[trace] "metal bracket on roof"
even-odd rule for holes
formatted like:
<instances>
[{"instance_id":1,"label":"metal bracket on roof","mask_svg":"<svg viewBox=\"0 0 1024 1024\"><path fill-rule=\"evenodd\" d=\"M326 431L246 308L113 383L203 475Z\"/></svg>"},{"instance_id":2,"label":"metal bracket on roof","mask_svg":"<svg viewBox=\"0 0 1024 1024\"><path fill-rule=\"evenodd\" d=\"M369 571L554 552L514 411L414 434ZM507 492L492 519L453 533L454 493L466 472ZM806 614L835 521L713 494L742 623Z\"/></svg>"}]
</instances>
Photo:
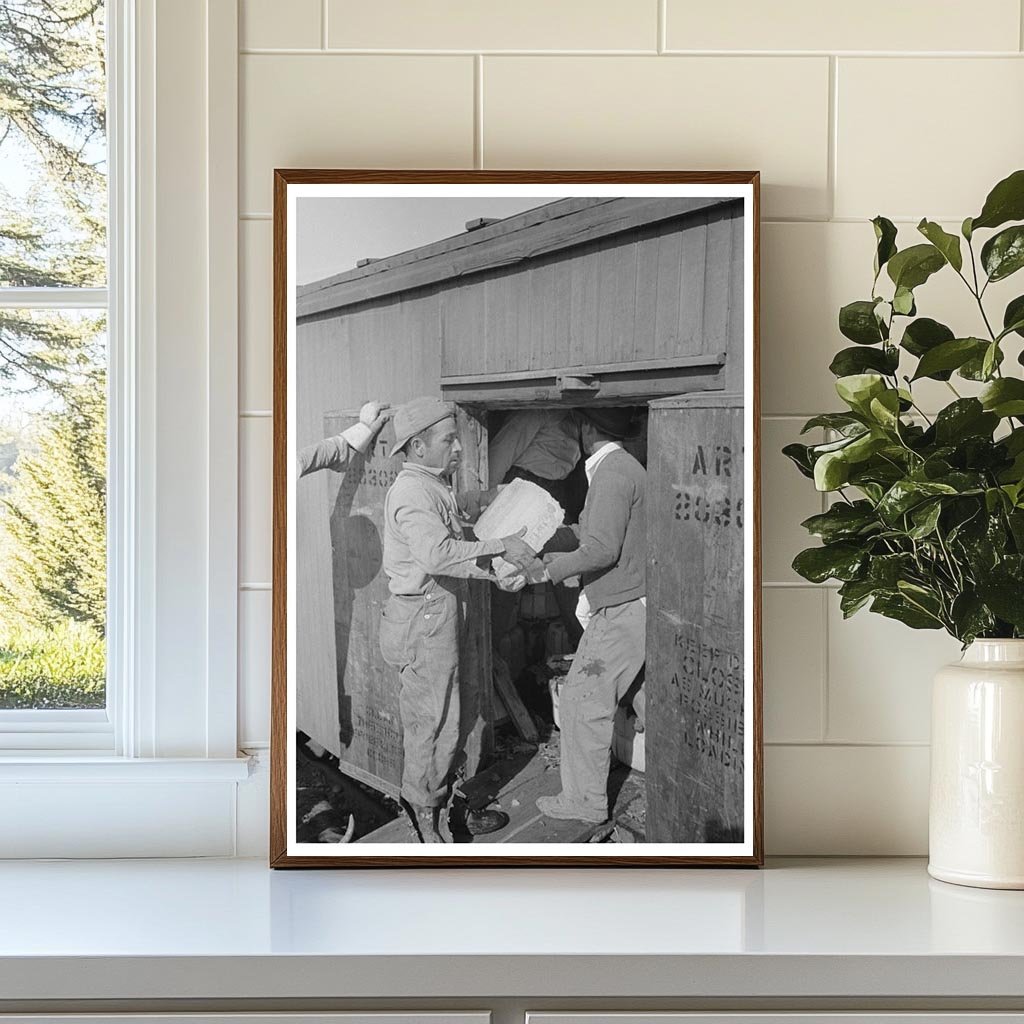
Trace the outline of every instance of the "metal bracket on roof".
<instances>
[{"instance_id":1,"label":"metal bracket on roof","mask_svg":"<svg viewBox=\"0 0 1024 1024\"><path fill-rule=\"evenodd\" d=\"M600 380L596 377L589 375L572 376L568 375L560 375L555 378L556 388L561 392L580 392L595 393L600 390Z\"/></svg>"}]
</instances>

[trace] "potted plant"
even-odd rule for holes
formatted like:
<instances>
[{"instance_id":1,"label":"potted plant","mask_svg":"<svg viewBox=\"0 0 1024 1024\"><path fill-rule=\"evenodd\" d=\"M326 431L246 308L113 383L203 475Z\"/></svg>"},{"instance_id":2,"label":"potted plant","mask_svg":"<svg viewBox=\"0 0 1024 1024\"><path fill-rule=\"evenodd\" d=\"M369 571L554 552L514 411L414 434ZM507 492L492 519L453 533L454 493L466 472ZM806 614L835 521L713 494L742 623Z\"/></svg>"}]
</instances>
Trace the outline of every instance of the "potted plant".
<instances>
[{"instance_id":1,"label":"potted plant","mask_svg":"<svg viewBox=\"0 0 1024 1024\"><path fill-rule=\"evenodd\" d=\"M1024 293L1012 299L998 315L986 290L1024 267L1024 172L1018 170L992 188L979 214L964 220L958 236L926 218L916 227L923 239L899 249L895 224L881 216L872 219L876 240L872 296L846 304L839 312L839 331L852 345L837 352L830 365L844 410L813 416L803 429L825 428L824 444L788 444L783 453L832 500L827 511L802 523L822 543L800 552L792 563L796 572L809 581L840 580L838 593L844 618L866 608L916 629L943 629L962 642L961 661L938 672L933 689L929 872L947 881L992 887L1024 888L1024 397L1019 336L1024 337ZM918 313L915 290L939 272L957 276L976 302L976 326L947 325ZM949 403L932 417L924 412L915 391L926 380L939 382L949 391Z\"/></svg>"}]
</instances>

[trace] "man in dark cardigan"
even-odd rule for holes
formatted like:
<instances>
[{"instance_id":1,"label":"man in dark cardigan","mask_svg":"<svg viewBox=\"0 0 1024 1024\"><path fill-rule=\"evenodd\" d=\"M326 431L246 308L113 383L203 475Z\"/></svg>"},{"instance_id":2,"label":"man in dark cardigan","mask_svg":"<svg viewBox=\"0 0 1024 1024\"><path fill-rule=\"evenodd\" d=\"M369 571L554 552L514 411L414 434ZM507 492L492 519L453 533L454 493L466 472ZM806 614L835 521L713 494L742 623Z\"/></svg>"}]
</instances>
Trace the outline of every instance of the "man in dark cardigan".
<instances>
[{"instance_id":1,"label":"man in dark cardigan","mask_svg":"<svg viewBox=\"0 0 1024 1024\"><path fill-rule=\"evenodd\" d=\"M644 502L646 479L645 469L619 442L629 434L630 418L628 411L596 408L580 415L581 446L587 455L586 466L589 488L578 528L578 545L573 551L546 553L543 577L557 583L572 576L581 575L590 617L559 698L562 791L555 796L538 798L537 806L547 817L602 822L608 818L607 788L615 708L633 683L645 661L646 598L645 591L646 533ZM643 714L642 687L633 703L639 717Z\"/></svg>"}]
</instances>

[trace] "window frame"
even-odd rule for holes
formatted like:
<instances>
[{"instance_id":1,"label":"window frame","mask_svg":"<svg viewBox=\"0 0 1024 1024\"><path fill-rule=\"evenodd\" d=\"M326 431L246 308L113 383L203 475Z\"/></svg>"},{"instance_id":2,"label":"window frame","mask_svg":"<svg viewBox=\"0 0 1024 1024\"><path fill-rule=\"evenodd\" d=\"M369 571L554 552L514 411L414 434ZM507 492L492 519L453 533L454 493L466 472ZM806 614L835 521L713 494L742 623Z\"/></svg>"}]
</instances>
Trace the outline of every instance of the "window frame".
<instances>
[{"instance_id":1,"label":"window frame","mask_svg":"<svg viewBox=\"0 0 1024 1024\"><path fill-rule=\"evenodd\" d=\"M14 856L81 856L81 831L46 832L16 791L23 781L38 783L36 800L53 799L66 808L67 820L89 823L92 855L157 855L174 845L173 830L193 828L195 850L229 856L234 848L237 783L249 776L249 762L237 752L238 465L237 308L238 227L237 168L238 11L235 0L201 0L174 6L155 0L107 0L109 221L108 228L108 699L103 721L96 711L41 711L0 718L0 812L19 838ZM136 805L142 819L152 819L153 785L160 786L160 820L143 836L131 818ZM113 799L110 782L127 782Z\"/></svg>"},{"instance_id":2,"label":"window frame","mask_svg":"<svg viewBox=\"0 0 1024 1024\"><path fill-rule=\"evenodd\" d=\"M124 199L124 182L131 180L135 170L125 136L135 107L130 103L133 49L125 30L132 11L132 0L105 0L108 198L106 286L98 287L0 287L0 308L39 310L101 310L107 313L107 364L108 396L107 467L108 497L106 546L108 600L105 707L101 709L0 709L0 755L13 752L113 754L117 747L114 713L117 706L121 664L112 672L112 651L122 630L116 607L110 603L113 560L120 572L120 552L114 550L121 539L112 530L111 513L132 486L132 481L115 477L110 468L116 440L124 434L124 423L115 421L114 392L122 387L121 376L127 332L111 301L124 290L111 284L131 262L125 257L132 225Z\"/></svg>"}]
</instances>

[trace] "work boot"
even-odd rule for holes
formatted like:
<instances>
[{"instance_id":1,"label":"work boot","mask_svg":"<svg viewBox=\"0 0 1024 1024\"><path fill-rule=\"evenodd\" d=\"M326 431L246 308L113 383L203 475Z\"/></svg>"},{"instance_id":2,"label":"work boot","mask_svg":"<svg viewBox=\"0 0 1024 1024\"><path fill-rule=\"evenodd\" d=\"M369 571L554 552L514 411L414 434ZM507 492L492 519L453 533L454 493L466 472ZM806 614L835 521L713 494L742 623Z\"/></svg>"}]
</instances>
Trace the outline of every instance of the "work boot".
<instances>
[{"instance_id":1,"label":"work boot","mask_svg":"<svg viewBox=\"0 0 1024 1024\"><path fill-rule=\"evenodd\" d=\"M510 820L507 814L499 810L486 808L471 811L463 800L455 800L451 807L448 818L449 825L453 835L472 836L491 834L507 826Z\"/></svg>"},{"instance_id":2,"label":"work boot","mask_svg":"<svg viewBox=\"0 0 1024 1024\"><path fill-rule=\"evenodd\" d=\"M420 806L409 804L409 809L422 843L444 843L448 841L442 833L440 825L441 807Z\"/></svg>"}]
</instances>

